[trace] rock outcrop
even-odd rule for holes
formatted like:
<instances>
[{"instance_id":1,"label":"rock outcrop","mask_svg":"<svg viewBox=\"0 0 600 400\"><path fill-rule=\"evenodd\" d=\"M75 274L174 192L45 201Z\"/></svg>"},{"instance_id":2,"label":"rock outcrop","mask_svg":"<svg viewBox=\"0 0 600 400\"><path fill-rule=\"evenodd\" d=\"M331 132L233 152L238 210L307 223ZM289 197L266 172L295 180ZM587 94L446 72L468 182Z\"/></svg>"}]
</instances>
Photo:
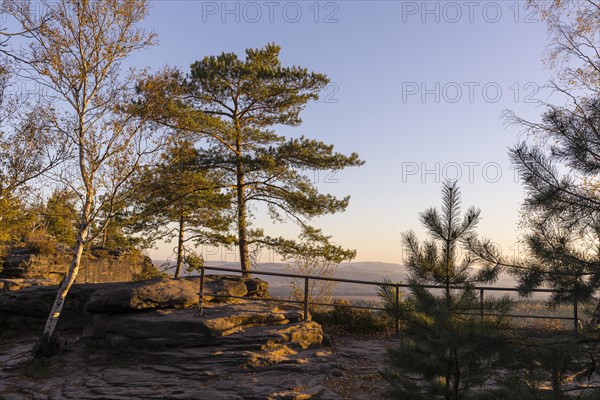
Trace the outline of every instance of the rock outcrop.
<instances>
[{"instance_id":1,"label":"rock outcrop","mask_svg":"<svg viewBox=\"0 0 600 400\"><path fill-rule=\"evenodd\" d=\"M0 293L4 291L17 291L30 286L47 286L56 284L57 283L50 279L42 279L44 278L36 279L32 278L28 279L12 278L0 278Z\"/></svg>"},{"instance_id":2,"label":"rock outcrop","mask_svg":"<svg viewBox=\"0 0 600 400\"><path fill-rule=\"evenodd\" d=\"M69 268L72 258L72 251L67 248L60 247L50 254L42 254L33 249L21 248L11 250L1 261L2 266L0 276L0 291L7 291L18 290L25 285L40 285L57 284L62 280ZM96 283L132 281L135 276L149 266L153 268L151 259L142 255L137 251L127 250L120 251L116 250L111 251L100 249L96 249L92 251L84 253L76 283Z\"/></svg>"},{"instance_id":3,"label":"rock outcrop","mask_svg":"<svg viewBox=\"0 0 600 400\"><path fill-rule=\"evenodd\" d=\"M143 312L112 314L94 314L86 327L85 336L102 339L113 345L145 347L152 345L167 347L215 345L229 343L253 342L258 336L266 340L278 338L282 341L297 343L304 347L321 343L323 334L318 324L304 324L302 312L293 307L277 306L273 304L253 301L245 304L210 304L204 308L202 316L198 315L197 310L192 309L168 310L156 310Z\"/></svg>"},{"instance_id":4,"label":"rock outcrop","mask_svg":"<svg viewBox=\"0 0 600 400\"><path fill-rule=\"evenodd\" d=\"M33 338L25 338L17 333L23 331L24 321L40 330L56 292L56 287L29 287L19 291L0 294L0 353L0 398L15 399L252 399L294 399L329 398L323 385L327 372L335 368L331 350L322 349L323 333L319 324L305 320L302 310L297 307L270 301L265 282L255 278L229 276L207 276L202 316L198 306L199 279L195 277L128 283L74 285L67 300L59 328L66 339L65 351L56 358L40 362L25 372L23 365L33 344ZM227 302L223 295L242 297L234 302Z\"/></svg>"},{"instance_id":5,"label":"rock outcrop","mask_svg":"<svg viewBox=\"0 0 600 400\"><path fill-rule=\"evenodd\" d=\"M73 285L65 302L63 313L59 323L62 328L79 331L88 323L92 315L101 313L108 314L128 313L153 310L189 308L197 305L199 301L199 277L188 277L179 279L161 278L138 282L126 282L91 284L77 284ZM57 286L31 286L20 290L0 293L0 323L4 329L20 328L24 326L39 326L50 312L57 290ZM226 295L256 297L257 288L266 288L268 284L257 278L234 276L208 275L205 280L204 302L229 302L235 299L227 299ZM268 297L268 293L264 293L259 297Z\"/></svg>"}]
</instances>

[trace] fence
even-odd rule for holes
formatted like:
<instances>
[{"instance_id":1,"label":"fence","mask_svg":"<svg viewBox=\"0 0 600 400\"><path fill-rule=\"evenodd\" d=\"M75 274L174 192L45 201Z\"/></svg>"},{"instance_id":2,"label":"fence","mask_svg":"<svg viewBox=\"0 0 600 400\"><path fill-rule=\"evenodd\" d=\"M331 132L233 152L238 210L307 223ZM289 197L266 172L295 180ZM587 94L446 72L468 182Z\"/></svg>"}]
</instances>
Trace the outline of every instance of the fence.
<instances>
[{"instance_id":1,"label":"fence","mask_svg":"<svg viewBox=\"0 0 600 400\"><path fill-rule=\"evenodd\" d=\"M393 287L395 292L396 315L395 322L395 331L396 337L399 337L400 329L400 317L399 313L400 295L400 288L410 288L409 284L392 283L357 280L286 273L259 271L253 270L251 275L262 275L284 277L304 280L304 297L303 301L274 298L260 298L259 300L303 305L303 310L304 320L308 321L308 311L310 305L344 307L384 311L385 309L381 307L375 307L352 305L344 305L329 303L309 302L309 286L310 280L332 281L365 285L382 286ZM576 335L579 331L578 303L575 299L573 306L573 317L507 314L508 317L515 318L547 319L562 320L569 320L573 321L573 329ZM201 266L201 272L199 298L199 314L202 315L203 311L205 276L205 270L236 273L234 274L240 274L240 270L221 267L213 267ZM471 288L479 292L480 303L479 314L482 319L486 316L493 316L493 314L486 314L484 306L484 295L486 291L519 292L515 287L488 287L476 286ZM531 291L537 293L554 293L558 290L539 288ZM211 297L218 297L235 298L248 300L251 299L247 297L228 295L211 295ZM444 286L436 285L423 285L420 287L431 289L444 289ZM466 287L458 286L452 286L451 289L463 289Z\"/></svg>"}]
</instances>

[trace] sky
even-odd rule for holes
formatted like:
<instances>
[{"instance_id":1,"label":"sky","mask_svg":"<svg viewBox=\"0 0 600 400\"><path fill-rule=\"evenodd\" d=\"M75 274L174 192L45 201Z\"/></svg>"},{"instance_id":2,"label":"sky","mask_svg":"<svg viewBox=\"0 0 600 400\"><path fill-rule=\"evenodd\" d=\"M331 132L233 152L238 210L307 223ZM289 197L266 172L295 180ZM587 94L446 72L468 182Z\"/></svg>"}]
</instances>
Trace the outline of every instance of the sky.
<instances>
[{"instance_id":1,"label":"sky","mask_svg":"<svg viewBox=\"0 0 600 400\"><path fill-rule=\"evenodd\" d=\"M412 229L425 238L417 216L428 207L439 207L442 182L446 179L459 179L464 208L473 205L483 210L478 233L498 243L506 255L518 254L519 210L524 191L508 159L508 148L516 144L522 133L519 127L506 125L501 113L509 109L530 120L537 120L544 110L535 101L549 99L543 87L553 74L542 61L548 38L545 25L522 1L295 1L155 1L143 26L158 33L159 45L134 54L127 62L131 66L158 69L166 65L188 69L191 63L208 55L233 52L243 57L244 49L261 47L272 41L280 46L283 65L299 65L327 75L331 81L318 102L308 104L302 115L303 123L298 127L277 129L288 137L303 135L333 144L336 150L346 153L357 152L366 163L362 167L346 169L335 174L308 172L321 191L341 196L351 195L350 205L345 212L316 219L312 222L340 245L358 250L356 260L402 263L401 233ZM255 223L271 235L294 236L297 231L293 224L274 224L258 209ZM237 261L235 251L202 247L197 250L209 260ZM150 255L163 259L169 255L172 246L162 245ZM265 253L262 261L272 261L272 255Z\"/></svg>"}]
</instances>

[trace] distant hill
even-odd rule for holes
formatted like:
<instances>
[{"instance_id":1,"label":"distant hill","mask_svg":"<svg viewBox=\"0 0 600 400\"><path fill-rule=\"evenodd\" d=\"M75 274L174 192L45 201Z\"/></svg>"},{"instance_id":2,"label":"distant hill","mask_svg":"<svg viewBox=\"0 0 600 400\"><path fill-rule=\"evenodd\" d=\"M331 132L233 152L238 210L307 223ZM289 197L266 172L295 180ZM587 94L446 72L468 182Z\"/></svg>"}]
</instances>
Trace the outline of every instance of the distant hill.
<instances>
[{"instance_id":1,"label":"distant hill","mask_svg":"<svg viewBox=\"0 0 600 400\"><path fill-rule=\"evenodd\" d=\"M380 282L387 278L393 282L406 283L408 274L407 267L401 264L378 262L354 262L340 264L335 276L339 278L366 281ZM361 285L341 282L336 284L334 295L350 299L376 300L378 287L374 285ZM272 295L279 297L288 297L292 278L262 275L256 275L269 283ZM261 263L254 271L294 273L287 267L287 263ZM504 273L493 286L502 287L515 287L516 281ZM205 266L238 269L240 263L230 262L224 263L219 261L207 261ZM516 293L500 292L490 292L485 295L498 295L511 294L511 297L516 297ZM546 299L546 295L535 295L533 299ZM207 274L220 274L220 271L207 271ZM164 261L155 260L156 265L166 264Z\"/></svg>"}]
</instances>

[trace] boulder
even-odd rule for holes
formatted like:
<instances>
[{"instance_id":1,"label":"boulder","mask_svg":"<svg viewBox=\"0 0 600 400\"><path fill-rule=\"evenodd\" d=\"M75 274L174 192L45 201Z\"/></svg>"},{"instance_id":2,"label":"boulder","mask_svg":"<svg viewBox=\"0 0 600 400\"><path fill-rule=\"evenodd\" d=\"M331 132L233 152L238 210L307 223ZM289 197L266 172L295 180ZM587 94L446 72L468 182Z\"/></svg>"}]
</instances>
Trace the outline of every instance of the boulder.
<instances>
[{"instance_id":1,"label":"boulder","mask_svg":"<svg viewBox=\"0 0 600 400\"><path fill-rule=\"evenodd\" d=\"M41 331L57 294L58 286L32 286L16 291L7 291L0 294L0 329L15 330L21 330L25 329ZM98 285L90 284L86 285L73 285L65 302L59 323L59 329L75 330L80 331L87 322L87 315L84 311L85 304L94 291L98 289Z\"/></svg>"},{"instance_id":2,"label":"boulder","mask_svg":"<svg viewBox=\"0 0 600 400\"><path fill-rule=\"evenodd\" d=\"M85 307L86 311L92 313L115 313L130 312L136 310L170 308L182 308L189 307L198 303L198 292L194 284L184 279L172 279L163 278L155 280L138 282L116 287L108 287L99 289L93 293Z\"/></svg>"},{"instance_id":3,"label":"boulder","mask_svg":"<svg viewBox=\"0 0 600 400\"><path fill-rule=\"evenodd\" d=\"M239 299L224 297L220 296L230 296L243 297L248 294L248 290L245 284L241 280L219 279L207 280L204 286L204 301L227 302L237 302Z\"/></svg>"},{"instance_id":4,"label":"boulder","mask_svg":"<svg viewBox=\"0 0 600 400\"><path fill-rule=\"evenodd\" d=\"M261 279L237 275L205 275L205 284L204 301L225 302L236 302L218 297L212 298L216 295L223 295L228 294L238 296L265 298L269 298L268 283ZM182 278L194 283L199 290L200 276L189 276ZM243 287L239 284L245 285L245 292Z\"/></svg>"},{"instance_id":5,"label":"boulder","mask_svg":"<svg viewBox=\"0 0 600 400\"><path fill-rule=\"evenodd\" d=\"M287 305L278 305L274 303L259 301L254 301L233 305L218 305L210 306L206 309L205 314L206 318L203 318L202 322L204 334L211 337L227 336L248 328L258 326L272 326L289 324L291 322L297 322L303 319L302 311L295 307Z\"/></svg>"},{"instance_id":6,"label":"boulder","mask_svg":"<svg viewBox=\"0 0 600 400\"><path fill-rule=\"evenodd\" d=\"M0 293L0 314L12 314L31 317L47 317L56 296L58 288L57 286L32 286L16 291L11 291ZM73 285L70 290L62 310L70 312L83 313L85 304L94 292L99 289L99 285L91 284L86 285Z\"/></svg>"},{"instance_id":7,"label":"boulder","mask_svg":"<svg viewBox=\"0 0 600 400\"><path fill-rule=\"evenodd\" d=\"M247 296L250 297L255 297L266 298L270 297L268 290L268 283L261 279L257 278L245 278L244 283L248 291Z\"/></svg>"}]
</instances>

